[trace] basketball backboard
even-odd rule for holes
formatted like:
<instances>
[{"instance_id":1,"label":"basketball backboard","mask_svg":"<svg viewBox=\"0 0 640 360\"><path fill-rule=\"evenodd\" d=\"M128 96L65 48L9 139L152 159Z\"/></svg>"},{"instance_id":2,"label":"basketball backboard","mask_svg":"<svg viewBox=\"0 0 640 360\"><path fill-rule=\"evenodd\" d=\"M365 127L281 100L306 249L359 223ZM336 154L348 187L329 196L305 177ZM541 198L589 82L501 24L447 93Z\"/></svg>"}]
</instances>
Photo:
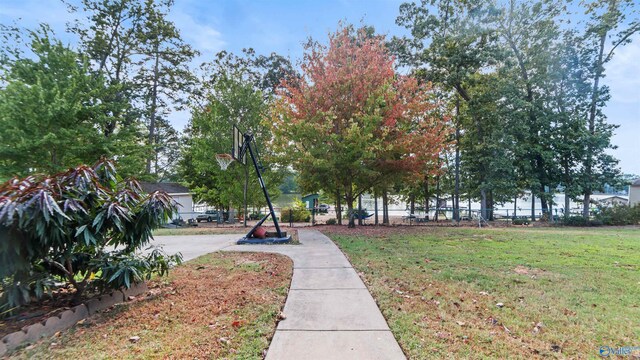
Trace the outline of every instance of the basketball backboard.
<instances>
[{"instance_id":1,"label":"basketball backboard","mask_svg":"<svg viewBox=\"0 0 640 360\"><path fill-rule=\"evenodd\" d=\"M232 154L233 159L246 165L246 151L242 159L240 159L240 152L243 146L244 142L244 134L240 131L236 125L233 125L233 130L232 137L233 141Z\"/></svg>"}]
</instances>

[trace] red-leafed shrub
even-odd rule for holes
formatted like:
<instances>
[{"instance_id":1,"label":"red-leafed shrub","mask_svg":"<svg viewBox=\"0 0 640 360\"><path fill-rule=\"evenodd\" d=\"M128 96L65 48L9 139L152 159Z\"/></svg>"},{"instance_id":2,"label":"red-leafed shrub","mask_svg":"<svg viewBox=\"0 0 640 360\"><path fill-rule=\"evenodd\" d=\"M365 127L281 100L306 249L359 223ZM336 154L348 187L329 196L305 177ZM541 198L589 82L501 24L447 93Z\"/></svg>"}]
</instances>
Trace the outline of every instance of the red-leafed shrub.
<instances>
[{"instance_id":1,"label":"red-leafed shrub","mask_svg":"<svg viewBox=\"0 0 640 360\"><path fill-rule=\"evenodd\" d=\"M145 193L135 180L123 180L117 175L114 162L103 159L92 167L82 166L51 176L30 176L23 179L14 178L0 186L0 279L1 283L0 314L41 297L53 288L54 283L62 281L74 286L78 298L89 286L101 291L129 286L133 283L149 279L152 273L165 274L172 264L181 262L180 255L168 256L159 249L153 249L143 254L139 253L149 241L153 230L169 220L177 208L173 199L163 192Z\"/></svg>"}]
</instances>

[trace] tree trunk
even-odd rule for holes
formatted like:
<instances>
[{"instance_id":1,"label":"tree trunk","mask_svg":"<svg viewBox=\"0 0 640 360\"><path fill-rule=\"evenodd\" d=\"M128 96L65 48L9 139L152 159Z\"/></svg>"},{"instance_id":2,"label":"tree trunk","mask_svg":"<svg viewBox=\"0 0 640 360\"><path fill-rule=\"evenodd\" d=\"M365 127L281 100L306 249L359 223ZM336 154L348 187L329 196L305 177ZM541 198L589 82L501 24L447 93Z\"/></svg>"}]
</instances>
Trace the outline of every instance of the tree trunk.
<instances>
[{"instance_id":1,"label":"tree trunk","mask_svg":"<svg viewBox=\"0 0 640 360\"><path fill-rule=\"evenodd\" d=\"M388 206L388 194L386 189L385 189L382 194L383 206L383 224L385 225L389 225Z\"/></svg>"},{"instance_id":2,"label":"tree trunk","mask_svg":"<svg viewBox=\"0 0 640 360\"><path fill-rule=\"evenodd\" d=\"M412 216L415 212L415 195L411 194L413 195L410 195L410 214L412 214Z\"/></svg>"},{"instance_id":3,"label":"tree trunk","mask_svg":"<svg viewBox=\"0 0 640 360\"><path fill-rule=\"evenodd\" d=\"M565 191L564 196L565 196L564 201L564 219L567 221L570 215L570 199L567 193L567 189L565 187Z\"/></svg>"},{"instance_id":4,"label":"tree trunk","mask_svg":"<svg viewBox=\"0 0 640 360\"><path fill-rule=\"evenodd\" d=\"M361 226L363 225L362 212L362 195L359 195L358 198L358 225Z\"/></svg>"},{"instance_id":5,"label":"tree trunk","mask_svg":"<svg viewBox=\"0 0 640 360\"><path fill-rule=\"evenodd\" d=\"M488 191L487 194L487 205L488 217L485 219L488 220L493 221L494 219L494 206L493 195L493 191Z\"/></svg>"},{"instance_id":6,"label":"tree trunk","mask_svg":"<svg viewBox=\"0 0 640 360\"><path fill-rule=\"evenodd\" d=\"M482 218L482 219L486 220L487 218L487 200L486 191L483 189L482 188L480 192L481 194L481 209L480 214Z\"/></svg>"},{"instance_id":7,"label":"tree trunk","mask_svg":"<svg viewBox=\"0 0 640 360\"><path fill-rule=\"evenodd\" d=\"M439 174L436 178L436 203L434 220L437 222L439 219L440 199L440 178Z\"/></svg>"},{"instance_id":8,"label":"tree trunk","mask_svg":"<svg viewBox=\"0 0 640 360\"><path fill-rule=\"evenodd\" d=\"M153 80L151 96L151 103L149 125L149 145L154 153L155 151L155 126L157 107L157 94L159 71L159 56L157 47L154 49L155 61L153 73ZM146 173L151 175L151 170L152 156L147 156Z\"/></svg>"},{"instance_id":9,"label":"tree trunk","mask_svg":"<svg viewBox=\"0 0 640 360\"><path fill-rule=\"evenodd\" d=\"M460 221L460 208L459 204L460 196L460 121L459 117L460 113L460 100L459 96L456 96L456 118L455 141L456 145L455 154L455 175L454 198L453 204L454 210L454 220L458 222Z\"/></svg>"},{"instance_id":10,"label":"tree trunk","mask_svg":"<svg viewBox=\"0 0 640 360\"><path fill-rule=\"evenodd\" d=\"M377 225L379 224L378 209L378 202L377 195L374 191L374 209L375 217L374 222L375 220L375 225Z\"/></svg>"},{"instance_id":11,"label":"tree trunk","mask_svg":"<svg viewBox=\"0 0 640 360\"><path fill-rule=\"evenodd\" d=\"M542 196L540 197L541 201L541 209L543 214L548 213L549 210L548 205L546 189L544 185L541 185L541 192Z\"/></svg>"},{"instance_id":12,"label":"tree trunk","mask_svg":"<svg viewBox=\"0 0 640 360\"><path fill-rule=\"evenodd\" d=\"M531 209L531 221L534 222L535 220L535 196L532 191Z\"/></svg>"},{"instance_id":13,"label":"tree trunk","mask_svg":"<svg viewBox=\"0 0 640 360\"><path fill-rule=\"evenodd\" d=\"M428 217L430 208L429 205L429 186L428 177L426 177L425 180L424 185L425 205L425 212L427 217Z\"/></svg>"},{"instance_id":14,"label":"tree trunk","mask_svg":"<svg viewBox=\"0 0 640 360\"><path fill-rule=\"evenodd\" d=\"M340 191L338 188L336 195L336 213L337 223L338 225L342 225L342 211L341 196Z\"/></svg>"},{"instance_id":15,"label":"tree trunk","mask_svg":"<svg viewBox=\"0 0 640 360\"><path fill-rule=\"evenodd\" d=\"M595 135L595 122L597 106L597 101L599 97L599 82L602 75L604 50L608 31L604 31L600 39L600 46L597 61L595 65L595 72L591 103L590 105L589 114L588 130L591 135ZM590 214L590 197L593 192L592 187L592 163L593 149L590 142L588 142L586 156L585 173L587 182L585 188L583 204L583 217L588 219ZM610 7L615 6L610 3Z\"/></svg>"}]
</instances>

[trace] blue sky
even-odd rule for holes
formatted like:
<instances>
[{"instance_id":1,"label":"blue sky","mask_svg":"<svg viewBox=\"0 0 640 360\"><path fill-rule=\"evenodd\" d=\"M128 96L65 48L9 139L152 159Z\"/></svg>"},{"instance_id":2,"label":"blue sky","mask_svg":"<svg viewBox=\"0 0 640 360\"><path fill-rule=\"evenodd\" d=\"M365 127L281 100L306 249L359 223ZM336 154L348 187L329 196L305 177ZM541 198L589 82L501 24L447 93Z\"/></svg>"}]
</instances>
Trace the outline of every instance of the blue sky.
<instances>
[{"instance_id":1,"label":"blue sky","mask_svg":"<svg viewBox=\"0 0 640 360\"><path fill-rule=\"evenodd\" d=\"M401 35L407 32L395 24L399 6L404 1L396 0L223 0L216 1L197 0L175 0L175 5L170 16L182 33L184 39L202 52L200 60L204 61L220 50L238 52L243 48L251 47L261 54L277 53L290 57L294 63L302 56L302 43L309 37L323 41L327 39L327 33L336 29L339 21L343 20L349 23L373 25L379 33L390 35ZM635 36L633 43L617 51L612 62L607 65L604 83L611 88L611 98L605 110L610 122L621 125L612 141L619 148L611 152L619 159L623 172L640 174L640 36ZM0 0L0 23L8 24L16 20L24 27L32 27L41 22L49 23L59 36L63 37L65 23L72 19L60 0ZM188 113L173 113L170 120L179 130L185 127L188 117ZM70 38L66 38L70 42L74 41Z\"/></svg>"}]
</instances>

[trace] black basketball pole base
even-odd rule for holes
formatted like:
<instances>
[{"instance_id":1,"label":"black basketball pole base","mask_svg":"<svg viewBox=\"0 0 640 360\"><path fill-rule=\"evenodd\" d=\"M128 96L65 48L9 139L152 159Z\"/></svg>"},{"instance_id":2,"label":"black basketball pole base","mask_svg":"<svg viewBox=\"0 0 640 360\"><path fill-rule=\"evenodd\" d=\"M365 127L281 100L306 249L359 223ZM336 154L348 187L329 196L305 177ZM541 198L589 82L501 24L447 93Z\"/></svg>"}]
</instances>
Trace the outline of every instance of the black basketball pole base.
<instances>
[{"instance_id":1,"label":"black basketball pole base","mask_svg":"<svg viewBox=\"0 0 640 360\"><path fill-rule=\"evenodd\" d=\"M244 139L243 145L238 154L240 159L244 156L247 150L248 150L255 168L259 181L261 187L269 208L270 212L265 216L242 238L237 241L237 244L270 244L287 243L291 241L291 236L281 231L266 187L263 180L260 168L257 161L253 150L251 144L253 140L253 136L251 132L243 135ZM270 215L272 219L277 232L273 236L262 238L252 237L257 228L260 227Z\"/></svg>"}]
</instances>

